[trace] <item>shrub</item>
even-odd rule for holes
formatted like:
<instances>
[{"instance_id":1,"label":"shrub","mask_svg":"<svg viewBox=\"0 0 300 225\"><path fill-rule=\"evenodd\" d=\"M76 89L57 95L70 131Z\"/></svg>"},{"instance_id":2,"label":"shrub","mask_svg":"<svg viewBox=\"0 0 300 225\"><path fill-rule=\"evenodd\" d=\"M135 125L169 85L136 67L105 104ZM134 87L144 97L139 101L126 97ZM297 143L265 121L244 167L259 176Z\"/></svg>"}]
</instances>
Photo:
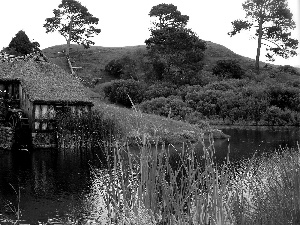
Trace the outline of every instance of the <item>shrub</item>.
<instances>
[{"instance_id":1,"label":"shrub","mask_svg":"<svg viewBox=\"0 0 300 225\"><path fill-rule=\"evenodd\" d=\"M188 85L200 85L204 83L205 82L202 75L192 68L190 68L176 69L178 68L174 69L164 73L164 79L173 83L179 86Z\"/></svg>"},{"instance_id":2,"label":"shrub","mask_svg":"<svg viewBox=\"0 0 300 225\"><path fill-rule=\"evenodd\" d=\"M180 90L180 95L183 100L186 101L186 97L188 93L198 92L199 91L203 91L203 87L199 85L192 85L190 86L186 86Z\"/></svg>"},{"instance_id":3,"label":"shrub","mask_svg":"<svg viewBox=\"0 0 300 225\"><path fill-rule=\"evenodd\" d=\"M270 98L270 104L274 106L278 107L283 110L283 109L288 108L295 111L300 111L300 92L299 88L292 87L288 87L284 85L271 85L268 90Z\"/></svg>"},{"instance_id":4,"label":"shrub","mask_svg":"<svg viewBox=\"0 0 300 225\"><path fill-rule=\"evenodd\" d=\"M213 67L213 74L217 75L222 77L229 78L239 79L243 77L245 73L243 69L242 69L237 61L229 59L229 60L218 60L216 66Z\"/></svg>"},{"instance_id":5,"label":"shrub","mask_svg":"<svg viewBox=\"0 0 300 225\"><path fill-rule=\"evenodd\" d=\"M117 78L120 78L122 71L122 67L121 63L117 60L113 59L115 60L111 60L105 67L105 70L108 74Z\"/></svg>"},{"instance_id":6,"label":"shrub","mask_svg":"<svg viewBox=\"0 0 300 225\"><path fill-rule=\"evenodd\" d=\"M283 65L285 66L280 66L278 67L279 71L284 72L285 72L296 75L300 75L299 69L296 69L296 68L289 65Z\"/></svg>"},{"instance_id":7,"label":"shrub","mask_svg":"<svg viewBox=\"0 0 300 225\"><path fill-rule=\"evenodd\" d=\"M132 79L127 79L129 80L117 80L110 82L103 86L103 91L106 97L113 103L117 103L123 105L127 107L131 107L133 105L132 104L130 100L130 97L133 102L133 103L138 104L142 102L146 88L145 84L142 82L136 81Z\"/></svg>"},{"instance_id":8,"label":"shrub","mask_svg":"<svg viewBox=\"0 0 300 225\"><path fill-rule=\"evenodd\" d=\"M166 82L159 82L161 83L156 83L148 87L148 88L145 92L144 96L146 100L149 100L155 98L163 97L167 97L173 95L177 95L177 89L176 91L177 86L173 84Z\"/></svg>"},{"instance_id":9,"label":"shrub","mask_svg":"<svg viewBox=\"0 0 300 225\"><path fill-rule=\"evenodd\" d=\"M212 90L203 91L205 90L201 91L188 92L185 98L186 102L188 106L197 111L201 113L205 116L207 116L218 115L220 111L220 107L218 104L219 99L222 97L222 91Z\"/></svg>"},{"instance_id":10,"label":"shrub","mask_svg":"<svg viewBox=\"0 0 300 225\"><path fill-rule=\"evenodd\" d=\"M124 56L123 58L111 60L105 67L105 70L108 74L117 78L126 79L137 79L136 74L136 64L134 60L127 56Z\"/></svg>"},{"instance_id":11,"label":"shrub","mask_svg":"<svg viewBox=\"0 0 300 225\"><path fill-rule=\"evenodd\" d=\"M184 102L180 99L173 96L171 96L167 98L163 97L156 98L142 102L139 106L139 107L142 111L146 113L159 115L162 116L169 117L173 119L182 120L184 120L186 115L192 112L192 109Z\"/></svg>"},{"instance_id":12,"label":"shrub","mask_svg":"<svg viewBox=\"0 0 300 225\"><path fill-rule=\"evenodd\" d=\"M264 118L266 122L270 125L286 125L290 120L290 116L289 112L283 110L278 107L274 106L271 106L267 108Z\"/></svg>"},{"instance_id":13,"label":"shrub","mask_svg":"<svg viewBox=\"0 0 300 225\"><path fill-rule=\"evenodd\" d=\"M229 91L223 91L219 94L219 98L217 100L217 104L216 104L219 108L219 112L218 114L223 120L228 119L232 124L236 121L245 117L245 113L242 109L241 111L241 107L243 104L243 100L240 93L236 93L231 90Z\"/></svg>"},{"instance_id":14,"label":"shrub","mask_svg":"<svg viewBox=\"0 0 300 225\"><path fill-rule=\"evenodd\" d=\"M228 80L223 80L221 81L213 82L205 86L204 87L205 90L217 90L224 91L233 90L237 87L234 86L236 85L234 81L230 80L226 81Z\"/></svg>"},{"instance_id":15,"label":"shrub","mask_svg":"<svg viewBox=\"0 0 300 225\"><path fill-rule=\"evenodd\" d=\"M202 113L195 111L194 111L190 112L190 113L186 115L185 119L188 123L193 124L203 124L203 121L205 118Z\"/></svg>"}]
</instances>

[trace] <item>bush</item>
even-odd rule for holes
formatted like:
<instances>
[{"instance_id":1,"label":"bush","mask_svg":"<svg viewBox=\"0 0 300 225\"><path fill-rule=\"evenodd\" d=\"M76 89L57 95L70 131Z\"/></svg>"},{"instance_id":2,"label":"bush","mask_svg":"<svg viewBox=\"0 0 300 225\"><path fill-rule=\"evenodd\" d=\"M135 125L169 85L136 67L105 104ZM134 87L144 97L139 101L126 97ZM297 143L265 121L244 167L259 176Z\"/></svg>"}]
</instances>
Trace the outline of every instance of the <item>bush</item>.
<instances>
[{"instance_id":1,"label":"bush","mask_svg":"<svg viewBox=\"0 0 300 225\"><path fill-rule=\"evenodd\" d=\"M127 56L124 56L123 58L111 60L105 67L105 71L110 75L116 77L114 78L129 79L137 79L136 72L136 64L134 60Z\"/></svg>"},{"instance_id":2,"label":"bush","mask_svg":"<svg viewBox=\"0 0 300 225\"><path fill-rule=\"evenodd\" d=\"M231 79L230 82L226 80L221 81L213 82L205 86L204 87L205 90L217 90L224 91L233 90L237 87L234 86L234 83Z\"/></svg>"},{"instance_id":3,"label":"bush","mask_svg":"<svg viewBox=\"0 0 300 225\"><path fill-rule=\"evenodd\" d=\"M149 100L155 98L163 97L167 97L173 95L177 95L177 86L173 84L166 82L159 82L161 83L156 83L148 87L148 88L145 92L144 96L146 100Z\"/></svg>"},{"instance_id":4,"label":"bush","mask_svg":"<svg viewBox=\"0 0 300 225\"><path fill-rule=\"evenodd\" d=\"M245 119L249 121L254 121L256 125L262 120L263 116L270 105L270 101L266 86L257 84L256 85L250 86L245 87L241 89L241 95L242 93L241 100L243 103L241 108L245 113Z\"/></svg>"},{"instance_id":5,"label":"bush","mask_svg":"<svg viewBox=\"0 0 300 225\"><path fill-rule=\"evenodd\" d=\"M268 90L270 98L270 105L278 107L283 110L286 108L290 109L294 111L300 111L300 92L299 88L292 87L288 87L284 85L273 85L268 88Z\"/></svg>"},{"instance_id":6,"label":"bush","mask_svg":"<svg viewBox=\"0 0 300 225\"><path fill-rule=\"evenodd\" d=\"M202 113L195 111L190 112L192 113L187 114L185 118L186 122L190 123L191 124L203 124L203 122L205 119L205 118Z\"/></svg>"},{"instance_id":7,"label":"bush","mask_svg":"<svg viewBox=\"0 0 300 225\"><path fill-rule=\"evenodd\" d=\"M146 101L142 102L139 106L139 107L142 111L146 113L159 115L162 116L169 117L173 119L182 120L184 120L186 115L192 112L192 109L184 102L180 99L173 96L171 96L167 98L163 97L156 98Z\"/></svg>"},{"instance_id":8,"label":"bush","mask_svg":"<svg viewBox=\"0 0 300 225\"><path fill-rule=\"evenodd\" d=\"M185 98L186 102L188 106L204 115L209 117L213 115L218 115L220 111L220 105L218 105L219 99L222 98L222 94L223 95L222 91L212 90L206 90L208 91L201 90L203 91L198 91L188 92Z\"/></svg>"},{"instance_id":9,"label":"bush","mask_svg":"<svg viewBox=\"0 0 300 225\"><path fill-rule=\"evenodd\" d=\"M192 85L190 86L184 86L180 91L180 95L183 100L186 101L186 97L188 93L198 92L199 91L203 91L203 87L199 85Z\"/></svg>"},{"instance_id":10,"label":"bush","mask_svg":"<svg viewBox=\"0 0 300 225\"><path fill-rule=\"evenodd\" d=\"M288 110L289 109L283 110L278 107L274 106L270 106L266 111L264 118L266 122L270 125L282 125L293 124L292 111Z\"/></svg>"},{"instance_id":11,"label":"bush","mask_svg":"<svg viewBox=\"0 0 300 225\"><path fill-rule=\"evenodd\" d=\"M221 77L227 78L231 78L238 79L242 78L245 74L244 70L242 69L237 61L228 59L230 60L218 60L216 66L213 67L213 74L214 74Z\"/></svg>"},{"instance_id":12,"label":"bush","mask_svg":"<svg viewBox=\"0 0 300 225\"><path fill-rule=\"evenodd\" d=\"M299 69L297 69L289 65L283 65L285 66L280 66L278 67L279 71L284 72L285 72L296 75L300 75Z\"/></svg>"},{"instance_id":13,"label":"bush","mask_svg":"<svg viewBox=\"0 0 300 225\"><path fill-rule=\"evenodd\" d=\"M132 104L130 100L130 97L134 104L138 104L141 103L144 97L144 93L146 89L145 83L133 80L134 79L130 79L126 80L117 80L110 82L109 82L103 86L103 91L106 97L113 103L117 103L123 105L127 107L131 107L133 105Z\"/></svg>"},{"instance_id":14,"label":"bush","mask_svg":"<svg viewBox=\"0 0 300 225\"><path fill-rule=\"evenodd\" d=\"M179 86L188 85L201 85L206 82L202 74L192 68L185 68L181 69L175 68L177 69L172 69L167 72L164 73L164 79L173 83Z\"/></svg>"}]
</instances>

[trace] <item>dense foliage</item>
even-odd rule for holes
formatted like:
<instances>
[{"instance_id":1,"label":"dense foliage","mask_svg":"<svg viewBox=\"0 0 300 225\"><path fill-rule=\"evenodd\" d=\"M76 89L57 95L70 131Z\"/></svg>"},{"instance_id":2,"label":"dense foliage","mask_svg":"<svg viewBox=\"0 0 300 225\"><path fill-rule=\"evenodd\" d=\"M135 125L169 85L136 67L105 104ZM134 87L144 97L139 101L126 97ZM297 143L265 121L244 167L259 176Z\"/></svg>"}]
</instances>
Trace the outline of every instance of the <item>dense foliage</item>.
<instances>
[{"instance_id":1,"label":"dense foliage","mask_svg":"<svg viewBox=\"0 0 300 225\"><path fill-rule=\"evenodd\" d=\"M293 67L266 68L259 78L246 76L244 71L236 61L228 60L217 61L215 67L212 68L213 72L203 70L190 80L191 84L181 84L169 81L163 81L157 80L153 83L153 79L138 81L132 79L126 80L117 80L104 84L104 90L105 96L112 102L120 104L128 107L132 107L130 97L135 104L140 104L139 107L145 113L155 114L192 123L201 123L202 120L209 120L213 123L260 125L289 125L300 126L300 89L298 80L286 80L285 77L296 77L298 76ZM191 83L196 77L198 82ZM239 78L234 80L232 77Z\"/></svg>"},{"instance_id":2,"label":"dense foliage","mask_svg":"<svg viewBox=\"0 0 300 225\"><path fill-rule=\"evenodd\" d=\"M157 18L153 23L154 27L150 28L151 35L145 42L147 46L149 57L152 63L153 67L152 66L153 73L156 78L167 80L179 85L190 84L190 79L196 75L198 71L202 69L202 65L201 61L204 56L204 52L206 48L206 42L202 40L190 29L186 28L189 17L181 14L173 4L159 4L151 9L149 16Z\"/></svg>"},{"instance_id":3,"label":"dense foliage","mask_svg":"<svg viewBox=\"0 0 300 225\"><path fill-rule=\"evenodd\" d=\"M38 42L31 42L27 35L26 34L23 30L20 30L12 39L7 48L4 48L4 50L7 54L19 56L25 55L35 52L33 51L38 51L40 46Z\"/></svg>"},{"instance_id":4,"label":"dense foliage","mask_svg":"<svg viewBox=\"0 0 300 225\"><path fill-rule=\"evenodd\" d=\"M156 114L162 116L168 117L174 119L181 120L185 120L186 116L190 114L193 110L190 108L186 102L182 101L182 99L172 96L171 96L167 98L163 97L156 98L142 102L139 107L143 112L152 114Z\"/></svg>"},{"instance_id":5,"label":"dense foliage","mask_svg":"<svg viewBox=\"0 0 300 225\"><path fill-rule=\"evenodd\" d=\"M134 60L127 56L125 56L119 59L114 59L109 62L105 67L105 71L110 75L116 78L123 79L137 79L136 74L136 64Z\"/></svg>"},{"instance_id":6,"label":"dense foliage","mask_svg":"<svg viewBox=\"0 0 300 225\"><path fill-rule=\"evenodd\" d=\"M115 103L120 104L127 107L132 107L132 104L137 104L142 102L144 94L145 86L145 84L141 82L136 81L132 79L127 79L129 80L117 80L110 82L109 82L103 87L103 91L105 95L111 102Z\"/></svg>"},{"instance_id":7,"label":"dense foliage","mask_svg":"<svg viewBox=\"0 0 300 225\"><path fill-rule=\"evenodd\" d=\"M165 82L158 82L151 85L145 90L144 97L145 100L150 100L154 98L164 97L168 97L172 95L177 95L178 93L177 86L171 83Z\"/></svg>"},{"instance_id":8,"label":"dense foliage","mask_svg":"<svg viewBox=\"0 0 300 225\"><path fill-rule=\"evenodd\" d=\"M131 97L134 104L138 104L140 110L146 113L155 114L186 122L200 124L205 120L209 120L213 124L264 125L287 125L300 126L300 90L299 71L295 68L287 65L276 67L268 64L262 68L259 75L253 72L256 67L242 64L235 59L227 57L218 58L214 61L210 61L203 57L206 46L205 42L200 39L190 30L186 28L189 17L181 14L173 4L160 4L152 8L149 15L156 18L151 29L151 36L146 41L148 53L144 62L145 73L138 82L132 79L126 80L118 80L105 84L104 91L105 95L110 101L128 107L132 107ZM132 78L136 67L133 59L128 56L113 60L106 65L106 71L116 78L121 78L125 79Z\"/></svg>"},{"instance_id":9,"label":"dense foliage","mask_svg":"<svg viewBox=\"0 0 300 225\"><path fill-rule=\"evenodd\" d=\"M221 77L231 78L238 79L243 77L245 73L244 71L238 63L237 61L228 59L230 60L218 60L216 66L211 70L214 72L212 73Z\"/></svg>"}]
</instances>

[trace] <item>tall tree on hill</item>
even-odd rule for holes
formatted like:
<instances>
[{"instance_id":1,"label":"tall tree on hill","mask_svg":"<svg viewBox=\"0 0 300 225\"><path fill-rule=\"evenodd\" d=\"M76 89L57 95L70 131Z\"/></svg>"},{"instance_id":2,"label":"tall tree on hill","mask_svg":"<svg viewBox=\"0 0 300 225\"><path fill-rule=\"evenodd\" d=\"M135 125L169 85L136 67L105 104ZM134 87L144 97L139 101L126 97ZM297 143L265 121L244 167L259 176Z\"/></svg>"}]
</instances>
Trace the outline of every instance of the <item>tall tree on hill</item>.
<instances>
[{"instance_id":1,"label":"tall tree on hill","mask_svg":"<svg viewBox=\"0 0 300 225\"><path fill-rule=\"evenodd\" d=\"M293 15L288 7L287 0L246 0L242 5L244 10L246 14L245 20L236 20L232 22L233 28L232 32L227 33L231 36L234 36L242 30L250 30L251 28L255 28L255 35L258 41L257 48L256 61L255 68L259 74L259 62L261 47L263 45L265 45L268 52L266 56L269 60L274 61L273 55L280 56L286 58L297 55L296 51L295 51L298 47L298 40L291 38L291 34L290 30L295 28L295 23L293 20Z\"/></svg>"},{"instance_id":2,"label":"tall tree on hill","mask_svg":"<svg viewBox=\"0 0 300 225\"><path fill-rule=\"evenodd\" d=\"M58 9L53 9L54 17L46 18L44 26L46 29L46 33L57 31L66 39L67 43L67 47L66 54L69 58L70 43L74 42L80 45L81 44L86 48L88 48L95 43L89 39L98 34L102 31L94 26L98 24L99 19L95 17L90 13L86 7L81 5L81 3L75 0L62 0L62 3L58 7Z\"/></svg>"},{"instance_id":3,"label":"tall tree on hill","mask_svg":"<svg viewBox=\"0 0 300 225\"><path fill-rule=\"evenodd\" d=\"M149 14L150 17L155 17L159 20L153 22L154 28L155 29L159 28L160 29L167 27L171 27L176 28L184 27L186 26L190 16L184 15L183 16L179 10L177 10L177 6L175 6L172 4L167 4L163 3L156 6L153 6Z\"/></svg>"},{"instance_id":4,"label":"tall tree on hill","mask_svg":"<svg viewBox=\"0 0 300 225\"><path fill-rule=\"evenodd\" d=\"M145 40L149 54L153 64L153 68L158 68L157 72L162 73L157 75L156 77L168 79L176 83L181 84L188 82L190 76L203 66L199 63L204 55L204 51L206 48L206 43L202 40L190 29L186 28L187 23L190 18L186 15L182 15L173 4L160 4L152 8L148 16L157 18L153 23L153 27L150 28L151 34L149 39Z\"/></svg>"},{"instance_id":5,"label":"tall tree on hill","mask_svg":"<svg viewBox=\"0 0 300 225\"><path fill-rule=\"evenodd\" d=\"M25 55L31 53L35 51L38 51L40 46L38 42L31 42L30 40L26 34L23 30L20 30L12 39L8 47L4 49L7 53L17 55Z\"/></svg>"}]
</instances>

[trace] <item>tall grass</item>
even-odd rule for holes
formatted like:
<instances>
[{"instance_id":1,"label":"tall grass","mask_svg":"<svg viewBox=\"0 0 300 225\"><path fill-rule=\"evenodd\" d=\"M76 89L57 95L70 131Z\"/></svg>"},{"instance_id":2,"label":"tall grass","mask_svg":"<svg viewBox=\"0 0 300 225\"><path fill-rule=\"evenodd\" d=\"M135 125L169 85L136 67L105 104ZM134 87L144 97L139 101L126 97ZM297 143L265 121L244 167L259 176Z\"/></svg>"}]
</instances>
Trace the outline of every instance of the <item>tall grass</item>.
<instances>
[{"instance_id":1,"label":"tall grass","mask_svg":"<svg viewBox=\"0 0 300 225\"><path fill-rule=\"evenodd\" d=\"M300 149L298 145L298 151L291 149L280 149L270 156L264 156L254 159L240 171L236 173L235 179L232 183L235 192L239 198L235 205L237 207L238 205L239 213L235 216L242 218L243 224L300 224Z\"/></svg>"},{"instance_id":2,"label":"tall grass","mask_svg":"<svg viewBox=\"0 0 300 225\"><path fill-rule=\"evenodd\" d=\"M144 136L143 143L140 148L140 154L133 153L127 145L117 146L113 150L113 154L107 159L112 163L106 172L110 175L103 178L103 174L95 180L101 180L97 188L105 190L102 192L109 216L114 218L113 223L116 224L230 224L233 222L231 210L227 205L230 199L230 193L227 187L230 178L227 165L218 166L213 162L214 152L212 142L210 145L203 148L204 152L203 159L197 160L195 157L195 150L194 146L183 145L181 150L178 150L179 160L174 164L171 160L170 145L158 144L153 148L147 141L147 136Z\"/></svg>"},{"instance_id":3,"label":"tall grass","mask_svg":"<svg viewBox=\"0 0 300 225\"><path fill-rule=\"evenodd\" d=\"M214 161L214 149L212 139L205 147L203 138L198 138L203 145L203 159L196 159L194 145L184 145L178 152L178 161L174 162L170 150L172 146L162 144L150 145L145 134L138 156L128 145L118 145L110 149L107 159L110 163L108 169L100 172L95 170L96 181L104 202L111 224L161 224L201 224L205 225L248 224L300 224L300 152L293 149L282 149L269 156L256 157L244 162L237 168L233 168L228 160L221 165L217 165Z\"/></svg>"},{"instance_id":4,"label":"tall grass","mask_svg":"<svg viewBox=\"0 0 300 225\"><path fill-rule=\"evenodd\" d=\"M112 139L118 138L120 135L118 125L114 119L105 117L104 112L92 111L91 113L87 113L82 115L76 115L68 113L58 115L57 119L58 147L66 149L89 149L102 148L104 142L108 141L112 142Z\"/></svg>"}]
</instances>

